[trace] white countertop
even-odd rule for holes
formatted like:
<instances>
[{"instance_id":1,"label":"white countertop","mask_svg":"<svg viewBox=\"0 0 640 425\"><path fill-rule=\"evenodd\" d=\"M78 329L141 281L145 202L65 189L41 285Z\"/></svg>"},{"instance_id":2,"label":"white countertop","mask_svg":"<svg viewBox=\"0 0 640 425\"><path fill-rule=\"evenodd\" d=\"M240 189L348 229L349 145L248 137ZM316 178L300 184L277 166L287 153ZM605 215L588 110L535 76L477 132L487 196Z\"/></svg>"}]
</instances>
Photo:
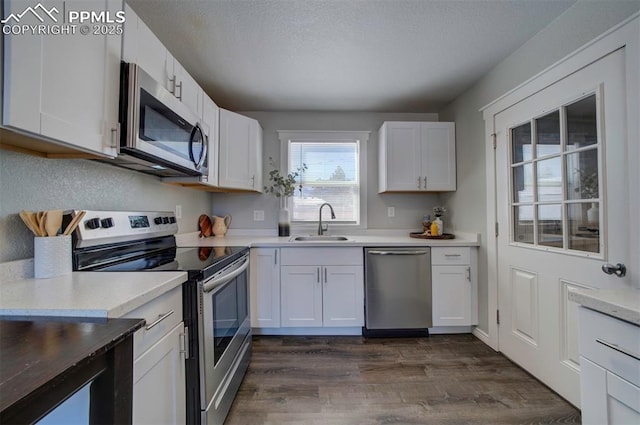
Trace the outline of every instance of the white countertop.
<instances>
[{"instance_id":1,"label":"white countertop","mask_svg":"<svg viewBox=\"0 0 640 425\"><path fill-rule=\"evenodd\" d=\"M0 284L0 315L25 316L95 317L100 318L116 318L121 317L170 290L180 285L187 280L187 274L183 272L75 272L65 276L47 279L4 279Z\"/></svg>"},{"instance_id":2,"label":"white countertop","mask_svg":"<svg viewBox=\"0 0 640 425\"><path fill-rule=\"evenodd\" d=\"M177 244L182 247L193 246L246 246L255 248L260 247L316 247L320 246L345 247L380 246L443 246L447 247L464 246L479 246L479 239L477 234L455 234L455 239L442 240L438 239L422 239L409 237L409 232L398 231L399 234L390 234L387 230L386 234L381 234L353 235L343 234L350 240L346 241L292 241L292 236L283 237L254 234L233 234L229 233L224 237L217 237L199 238L198 232L189 233L176 235ZM297 234L293 236L302 236Z\"/></svg>"},{"instance_id":3,"label":"white countertop","mask_svg":"<svg viewBox=\"0 0 640 425\"><path fill-rule=\"evenodd\" d=\"M636 288L606 289L572 289L569 290L568 299L591 309L634 324L640 326L640 289Z\"/></svg>"}]
</instances>

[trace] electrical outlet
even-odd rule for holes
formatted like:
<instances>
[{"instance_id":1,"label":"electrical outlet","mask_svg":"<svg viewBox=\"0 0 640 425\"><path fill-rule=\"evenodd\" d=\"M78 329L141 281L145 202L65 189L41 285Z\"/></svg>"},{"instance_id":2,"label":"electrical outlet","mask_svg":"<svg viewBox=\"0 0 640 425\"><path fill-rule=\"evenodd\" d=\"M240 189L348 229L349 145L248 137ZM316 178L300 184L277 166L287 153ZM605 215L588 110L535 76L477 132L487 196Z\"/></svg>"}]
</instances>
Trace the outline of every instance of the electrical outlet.
<instances>
[{"instance_id":1,"label":"electrical outlet","mask_svg":"<svg viewBox=\"0 0 640 425\"><path fill-rule=\"evenodd\" d=\"M253 220L256 221L264 221L264 210L254 210L253 213Z\"/></svg>"},{"instance_id":2,"label":"electrical outlet","mask_svg":"<svg viewBox=\"0 0 640 425\"><path fill-rule=\"evenodd\" d=\"M387 208L387 213L388 217L395 217L395 207L391 206Z\"/></svg>"},{"instance_id":3,"label":"electrical outlet","mask_svg":"<svg viewBox=\"0 0 640 425\"><path fill-rule=\"evenodd\" d=\"M176 219L181 219L182 217L182 206L180 205L176 205L175 209L175 213Z\"/></svg>"}]
</instances>

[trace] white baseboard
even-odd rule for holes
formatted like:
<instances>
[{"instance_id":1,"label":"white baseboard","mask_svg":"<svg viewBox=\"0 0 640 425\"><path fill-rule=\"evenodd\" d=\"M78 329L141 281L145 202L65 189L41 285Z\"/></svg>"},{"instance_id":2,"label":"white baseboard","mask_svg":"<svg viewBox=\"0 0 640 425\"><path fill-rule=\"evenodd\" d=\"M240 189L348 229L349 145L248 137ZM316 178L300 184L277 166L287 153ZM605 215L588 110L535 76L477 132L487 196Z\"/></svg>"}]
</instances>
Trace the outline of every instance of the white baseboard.
<instances>
[{"instance_id":1,"label":"white baseboard","mask_svg":"<svg viewBox=\"0 0 640 425\"><path fill-rule=\"evenodd\" d=\"M252 328L253 335L265 335L288 336L362 336L362 327L330 328L297 328L293 327L291 328L288 327L284 328Z\"/></svg>"},{"instance_id":2,"label":"white baseboard","mask_svg":"<svg viewBox=\"0 0 640 425\"><path fill-rule=\"evenodd\" d=\"M429 334L458 334L471 333L472 331L471 326L441 326L429 328Z\"/></svg>"},{"instance_id":3,"label":"white baseboard","mask_svg":"<svg viewBox=\"0 0 640 425\"><path fill-rule=\"evenodd\" d=\"M491 347L490 343L489 342L489 335L485 332L477 327L475 327L472 332L472 334L487 345Z\"/></svg>"}]
</instances>

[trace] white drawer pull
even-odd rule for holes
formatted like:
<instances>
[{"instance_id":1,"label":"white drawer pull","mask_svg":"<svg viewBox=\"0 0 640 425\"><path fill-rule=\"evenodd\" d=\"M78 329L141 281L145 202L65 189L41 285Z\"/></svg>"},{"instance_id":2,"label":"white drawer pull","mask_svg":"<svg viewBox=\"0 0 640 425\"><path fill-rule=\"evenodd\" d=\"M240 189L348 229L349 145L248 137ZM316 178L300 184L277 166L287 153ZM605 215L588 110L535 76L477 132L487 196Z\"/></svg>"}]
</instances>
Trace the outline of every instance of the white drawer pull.
<instances>
[{"instance_id":1,"label":"white drawer pull","mask_svg":"<svg viewBox=\"0 0 640 425\"><path fill-rule=\"evenodd\" d=\"M159 316L157 320L150 324L146 326L146 330L150 330L151 329L157 325L162 321L174 313L173 309L172 311L169 312L165 314Z\"/></svg>"},{"instance_id":2,"label":"white drawer pull","mask_svg":"<svg viewBox=\"0 0 640 425\"><path fill-rule=\"evenodd\" d=\"M619 347L619 345L602 340L598 338L596 338L596 342L614 350L633 358L640 361L640 355L634 353L623 348Z\"/></svg>"}]
</instances>

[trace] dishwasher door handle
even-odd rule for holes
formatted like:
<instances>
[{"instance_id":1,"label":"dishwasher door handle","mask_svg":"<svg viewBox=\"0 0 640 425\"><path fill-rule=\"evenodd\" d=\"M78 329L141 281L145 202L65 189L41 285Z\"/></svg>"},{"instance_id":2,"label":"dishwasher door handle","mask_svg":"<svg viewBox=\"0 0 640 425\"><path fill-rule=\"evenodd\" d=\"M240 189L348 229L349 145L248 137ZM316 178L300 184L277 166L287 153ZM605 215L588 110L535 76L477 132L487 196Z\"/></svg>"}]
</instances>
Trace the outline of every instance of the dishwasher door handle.
<instances>
[{"instance_id":1,"label":"dishwasher door handle","mask_svg":"<svg viewBox=\"0 0 640 425\"><path fill-rule=\"evenodd\" d=\"M393 251L386 251L372 250L367 252L369 253L367 254L376 255L426 255L430 252L421 250Z\"/></svg>"}]
</instances>

